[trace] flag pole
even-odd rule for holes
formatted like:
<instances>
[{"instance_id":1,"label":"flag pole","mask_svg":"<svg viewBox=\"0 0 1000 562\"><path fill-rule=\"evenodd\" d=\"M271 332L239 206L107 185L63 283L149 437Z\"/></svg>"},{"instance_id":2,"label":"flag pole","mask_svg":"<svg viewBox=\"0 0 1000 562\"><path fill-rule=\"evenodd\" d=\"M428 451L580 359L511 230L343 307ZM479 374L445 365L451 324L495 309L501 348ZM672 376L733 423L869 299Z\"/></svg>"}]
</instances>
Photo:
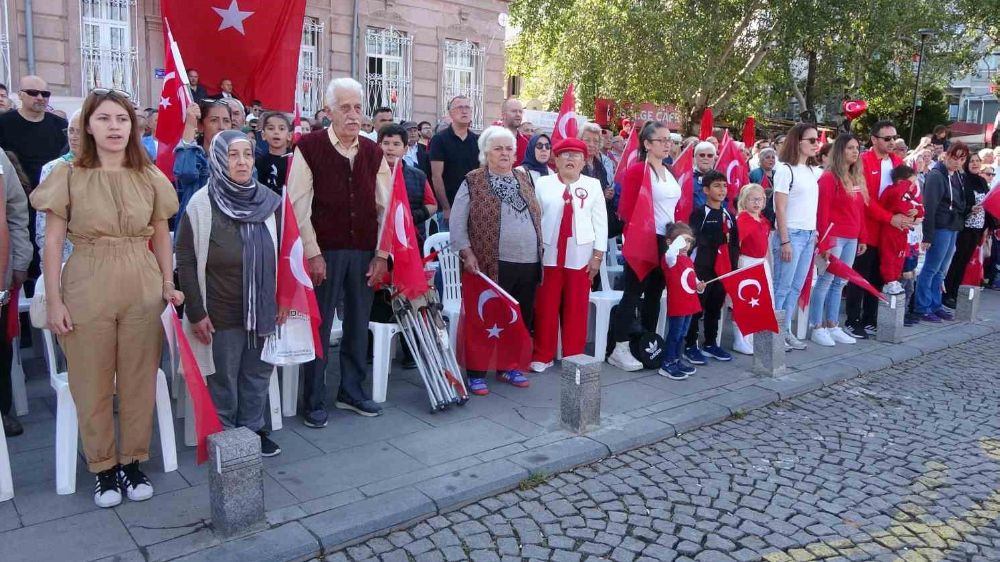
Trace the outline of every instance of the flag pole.
<instances>
[{"instance_id":1,"label":"flag pole","mask_svg":"<svg viewBox=\"0 0 1000 562\"><path fill-rule=\"evenodd\" d=\"M519 305L519 302L511 295L502 288L500 287L498 283L494 281L480 271L476 274L484 280L505 297L511 301Z\"/></svg>"},{"instance_id":2,"label":"flag pole","mask_svg":"<svg viewBox=\"0 0 1000 562\"><path fill-rule=\"evenodd\" d=\"M761 262L750 265L744 267L719 276L708 281L704 281L705 285L714 282L719 281L723 279L737 274L757 266L764 262Z\"/></svg>"}]
</instances>

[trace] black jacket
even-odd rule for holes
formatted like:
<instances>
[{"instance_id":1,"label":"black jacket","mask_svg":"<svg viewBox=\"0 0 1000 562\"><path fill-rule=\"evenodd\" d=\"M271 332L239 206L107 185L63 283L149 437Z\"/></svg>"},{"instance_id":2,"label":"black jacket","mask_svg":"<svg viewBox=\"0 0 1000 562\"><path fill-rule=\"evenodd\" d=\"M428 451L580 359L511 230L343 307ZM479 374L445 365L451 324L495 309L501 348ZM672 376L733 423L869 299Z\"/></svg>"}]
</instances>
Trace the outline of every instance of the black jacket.
<instances>
[{"instance_id":1,"label":"black jacket","mask_svg":"<svg viewBox=\"0 0 1000 562\"><path fill-rule=\"evenodd\" d=\"M696 241L693 253L696 274L700 280L715 279L715 262L719 248L726 240L722 221L728 222L728 239L731 267L735 268L739 254L739 238L735 219L725 207L718 209L712 209L706 205L697 208L692 212L690 226L694 232Z\"/></svg>"},{"instance_id":2,"label":"black jacket","mask_svg":"<svg viewBox=\"0 0 1000 562\"><path fill-rule=\"evenodd\" d=\"M937 229L960 231L964 228L964 221L966 214L966 201L964 185L964 173L960 171L955 173L956 178L950 178L947 170L944 165L938 165L928 172L922 189L922 196L925 212L925 217L923 223L923 240L930 243Z\"/></svg>"}]
</instances>

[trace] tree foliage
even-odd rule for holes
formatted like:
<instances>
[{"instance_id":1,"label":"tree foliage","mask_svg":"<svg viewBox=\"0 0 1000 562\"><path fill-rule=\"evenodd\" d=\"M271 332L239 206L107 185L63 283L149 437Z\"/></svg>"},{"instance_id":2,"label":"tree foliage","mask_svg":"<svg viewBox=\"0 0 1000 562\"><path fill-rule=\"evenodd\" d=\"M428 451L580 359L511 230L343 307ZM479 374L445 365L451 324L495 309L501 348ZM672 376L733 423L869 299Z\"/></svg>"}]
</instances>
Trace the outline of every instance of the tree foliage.
<instances>
[{"instance_id":1,"label":"tree foliage","mask_svg":"<svg viewBox=\"0 0 1000 562\"><path fill-rule=\"evenodd\" d=\"M867 99L872 114L897 116L910 106L916 77L914 57L919 51L920 29L929 28L936 32L926 42L920 82L930 88L942 87L948 79L968 70L1000 33L997 0L933 0L909 2L894 0L788 0L780 2L749 0L514 0L511 5L512 24L521 30L509 51L508 72L525 78L524 96L538 98L555 108L567 82L575 81L581 108L591 107L594 97L645 102L676 104L689 130L708 105L734 122L752 114L759 116L785 111L792 99L799 101L800 110L829 108L827 119L837 112L842 99Z\"/></svg>"}]
</instances>

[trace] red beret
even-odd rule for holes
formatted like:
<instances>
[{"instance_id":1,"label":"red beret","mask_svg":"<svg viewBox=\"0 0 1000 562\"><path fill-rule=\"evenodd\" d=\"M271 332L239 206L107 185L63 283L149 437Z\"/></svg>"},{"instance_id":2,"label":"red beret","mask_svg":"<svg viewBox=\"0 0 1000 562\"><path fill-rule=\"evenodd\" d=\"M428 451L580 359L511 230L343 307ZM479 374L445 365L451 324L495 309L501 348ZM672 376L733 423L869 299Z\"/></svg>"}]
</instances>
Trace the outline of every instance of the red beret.
<instances>
[{"instance_id":1,"label":"red beret","mask_svg":"<svg viewBox=\"0 0 1000 562\"><path fill-rule=\"evenodd\" d=\"M583 141L576 138L566 138L559 141L553 148L553 154L558 157L562 152L575 151L583 153L585 159L588 155L587 145Z\"/></svg>"}]
</instances>

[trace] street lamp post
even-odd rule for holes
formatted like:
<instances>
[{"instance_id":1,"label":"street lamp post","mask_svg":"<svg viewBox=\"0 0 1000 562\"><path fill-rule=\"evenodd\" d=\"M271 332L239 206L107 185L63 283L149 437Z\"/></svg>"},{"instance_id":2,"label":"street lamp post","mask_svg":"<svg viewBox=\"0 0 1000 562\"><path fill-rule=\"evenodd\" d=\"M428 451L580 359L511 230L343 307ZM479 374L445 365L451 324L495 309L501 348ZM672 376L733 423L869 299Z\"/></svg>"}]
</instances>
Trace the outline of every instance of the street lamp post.
<instances>
[{"instance_id":1,"label":"street lamp post","mask_svg":"<svg viewBox=\"0 0 1000 562\"><path fill-rule=\"evenodd\" d=\"M922 28L918 32L921 38L919 56L918 60L916 77L913 95L911 119L908 146L912 147L915 123L920 78L925 44L928 37L932 35L934 31L926 28Z\"/></svg>"}]
</instances>

